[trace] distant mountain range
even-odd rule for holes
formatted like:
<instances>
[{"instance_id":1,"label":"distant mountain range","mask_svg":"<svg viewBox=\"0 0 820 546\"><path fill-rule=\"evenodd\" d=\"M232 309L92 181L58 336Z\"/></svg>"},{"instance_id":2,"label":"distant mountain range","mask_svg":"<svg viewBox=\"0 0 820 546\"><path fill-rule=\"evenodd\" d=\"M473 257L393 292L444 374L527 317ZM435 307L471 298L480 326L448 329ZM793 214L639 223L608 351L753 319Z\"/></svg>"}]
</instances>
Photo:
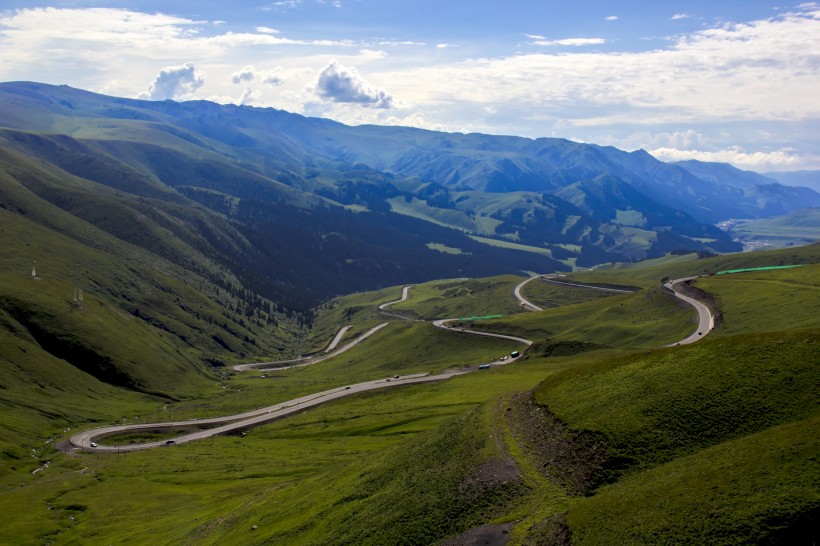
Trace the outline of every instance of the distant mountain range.
<instances>
[{"instance_id":1,"label":"distant mountain range","mask_svg":"<svg viewBox=\"0 0 820 546\"><path fill-rule=\"evenodd\" d=\"M800 170L802 171L778 172L767 172L762 174L771 179L787 185L808 187L816 191L820 191L820 171Z\"/></svg>"},{"instance_id":2,"label":"distant mountain range","mask_svg":"<svg viewBox=\"0 0 820 546\"><path fill-rule=\"evenodd\" d=\"M446 133L401 127L351 126L276 110L203 102L153 102L109 97L66 87L31 83L0 83L0 158L6 181L0 187L0 207L71 237L76 236L50 219L56 208L134 246L188 268L236 292L264 296L285 308L304 312L335 294L433 278L566 269L617 260L643 259L681 250L727 252L742 248L713 224L728 218L758 218L820 205L820 194L810 189L785 186L769 178L721 164L693 162L666 164L641 151L633 152L563 140Z\"/></svg>"}]
</instances>

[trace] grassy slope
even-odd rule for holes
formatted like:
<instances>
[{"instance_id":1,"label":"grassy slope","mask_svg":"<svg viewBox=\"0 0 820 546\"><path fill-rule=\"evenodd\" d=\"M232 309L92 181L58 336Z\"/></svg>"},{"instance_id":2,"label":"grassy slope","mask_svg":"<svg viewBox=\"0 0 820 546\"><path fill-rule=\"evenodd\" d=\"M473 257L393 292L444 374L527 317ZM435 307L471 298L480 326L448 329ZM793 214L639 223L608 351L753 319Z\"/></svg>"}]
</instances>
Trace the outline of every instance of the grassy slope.
<instances>
[{"instance_id":1,"label":"grassy slope","mask_svg":"<svg viewBox=\"0 0 820 546\"><path fill-rule=\"evenodd\" d=\"M199 274L211 266L185 268L133 244L129 244L43 200L16 179L24 175L28 183L41 188L62 180L79 192L93 184L19 157L13 169L0 168L0 240L4 250L0 255L0 386L0 404L4 409L0 441L4 454L0 467L3 476L14 469L30 471L38 459L21 457L23 452L43 449L43 442L82 422L112 422L136 414L154 412L171 398L201 397L216 389L214 371L203 365L202 358L240 359L252 354L277 353L281 347L282 330L248 320L244 327L235 313L225 311L234 300ZM181 261L195 256L177 240L167 251L178 252ZM94 212L116 218L121 210L105 205ZM99 188L114 203L136 201ZM82 289L85 303L80 307L71 304L76 289ZM32 280L30 272L35 259L39 280ZM158 394L161 398L138 394L134 391ZM127 228L130 216L118 219Z\"/></svg>"},{"instance_id":2,"label":"grassy slope","mask_svg":"<svg viewBox=\"0 0 820 546\"><path fill-rule=\"evenodd\" d=\"M537 390L535 398L575 431L593 431L605 438L609 463L598 477L604 481L620 478L591 497L575 501L566 518L575 544L712 543L764 542L791 543L808 537L820 503L816 490L816 446L818 406L816 396L820 386L816 364L820 331L810 305L802 313L797 290L813 299L817 287L816 265L797 269L742 278L718 277L700 280L697 286L717 295L725 320L714 336L695 345L594 362L551 376ZM793 329L778 332L778 325Z\"/></svg>"},{"instance_id":3,"label":"grassy slope","mask_svg":"<svg viewBox=\"0 0 820 546\"><path fill-rule=\"evenodd\" d=\"M249 432L247 438L222 437L173 448L111 456L81 454L71 457L59 456L24 487L4 492L0 504L10 523L0 533L0 539L35 544L39 539L61 531L60 540L149 543L161 535L165 541L181 544L269 543L273 538L291 544L337 544L342 536L357 544L384 544L387 536L432 537L443 538L484 520L518 494L517 489L499 489L501 495L489 500L473 499L482 510L466 510L458 485L478 467L498 452L496 446L487 443L488 419L484 409L465 415L487 401L514 390L531 387L556 367L551 364L535 366L515 366L461 377L439 384L414 386L355 396ZM419 521L401 515L415 514Z\"/></svg>"},{"instance_id":4,"label":"grassy slope","mask_svg":"<svg viewBox=\"0 0 820 546\"><path fill-rule=\"evenodd\" d=\"M60 532L62 540L93 537L98 540L149 542L159 533L174 543L221 543L227 538L244 542L284 536L303 543L330 541L347 525L349 504L370 517L384 506L357 498L361 469L369 469L371 486L380 489L391 504L408 506L407 479L427 489L427 495L442 499L440 506L451 505L450 515L422 527L441 537L462 530L476 521L474 513L460 511L452 488L486 458L492 457L498 448L486 445L477 459L458 455L459 465L452 467L448 462L461 447L484 438L488 420L483 410L466 421L472 424L460 435L436 428L454 417L464 423L464 413L505 393L532 386L557 368L553 362L534 366L513 366L461 377L439 384L417 386L356 396L250 432L246 438L217 438L178 449L155 450L114 457L81 454L71 457L56 455L46 446L39 459L53 461L51 466L35 475L11 475L6 482L26 486L7 490L0 501L13 524L6 527L3 536L27 543ZM422 323L397 323L344 356L312 367L269 373L265 379L252 372L238 375L219 396L167 405L167 410L146 415L147 403L134 403L121 408L122 414L143 413L142 421L227 413L271 403L349 381L415 371L438 370L460 364L475 364L509 351L515 345L499 340L455 336ZM399 298L399 288L383 292L348 296L326 311L332 332L350 305L352 317L370 317L377 302ZM436 457L451 477L447 483L423 477L432 471L421 464ZM404 520L391 523L389 530L411 533L420 530L416 521ZM415 435L426 431L431 435L416 448ZM408 461L415 461L412 471L420 477L407 476ZM249 526L264 521L257 533ZM420 502L415 509L423 514L426 505ZM441 452L439 443L446 440L448 447ZM28 472L39 462L33 458ZM371 543L381 542L376 533Z\"/></svg>"},{"instance_id":5,"label":"grassy slope","mask_svg":"<svg viewBox=\"0 0 820 546\"><path fill-rule=\"evenodd\" d=\"M806 455L817 450L800 439L817 428L810 419L816 412L817 375L808 364L817 352L817 330L802 331L707 339L695 345L616 357L532 358L524 362L439 383L355 396L252 431L245 438L223 437L172 448L111 457L87 454L70 457L48 455L53 465L33 476L18 477L20 487L4 490L0 503L9 523L0 533L0 539L33 544L46 537L64 542L87 541L151 543L158 535L174 543L269 543L273 540L297 544L410 542L429 543L483 522L521 521L512 534L514 544L532 544L533 529L569 507L567 519L576 539L611 543L625 528L678 540L682 533L700 537L681 512L729 505L728 519L748 526L748 507L764 506L745 492L773 488L793 516L813 498L806 488ZM617 456L631 457L631 473L592 497L573 501L538 474L518 445L506 446L519 462L526 490L514 484L489 490L485 502L463 495L462 484L489 460L499 456L499 446L486 440L500 429L487 402L533 386L546 377L537 398L563 410L566 423L585 418L583 428L609 432ZM395 323L347 356L314 367L272 373L266 380L248 372L227 383L226 405L245 407L320 388L351 376L374 377L394 369L440 369L456 362L497 355L500 345L472 347L474 341L419 325ZM543 333L557 324L570 330L597 313L609 320L646 311L647 291L506 319L510 321L540 318L527 328ZM371 316L374 303L398 298L398 287L388 297L352 296L353 315ZM768 444L766 453L785 453L789 458L782 470L748 455L727 460L727 454L751 454ZM335 332L345 308L328 309L328 331ZM724 487L711 478L723 468L737 470ZM580 532L602 518L610 522L588 538ZM651 311L660 313L666 302L649 295ZM703 532L718 529L717 517L710 516ZM617 507L638 507L620 517L611 517ZM690 314L669 308L686 326ZM679 526L659 529L651 521L673 522ZM769 482L747 478L767 471ZM590 336L608 335L605 328L592 328ZM403 505L420 519L401 517ZM728 318L731 298L722 296ZM631 340L639 346L649 341L637 336ZM745 434L773 434L758 440ZM783 315L792 302L783 298ZM644 521L627 519L651 513ZM180 413L197 411L188 404Z\"/></svg>"},{"instance_id":6,"label":"grassy slope","mask_svg":"<svg viewBox=\"0 0 820 546\"><path fill-rule=\"evenodd\" d=\"M820 445L820 418L814 417L770 428L761 432L719 444L625 479L614 486L604 488L594 497L578 501L569 512L568 521L573 531L573 544L740 544L812 544L816 538L816 519L820 498L816 485L820 479L816 458Z\"/></svg>"},{"instance_id":7,"label":"grassy slope","mask_svg":"<svg viewBox=\"0 0 820 546\"><path fill-rule=\"evenodd\" d=\"M312 327L301 347L304 353L320 351L325 348L340 328L344 326L352 326L343 339L342 344L372 327L393 318L378 311L378 304L401 299L401 287L393 287L378 291L352 294L338 298L319 307Z\"/></svg>"},{"instance_id":8,"label":"grassy slope","mask_svg":"<svg viewBox=\"0 0 820 546\"><path fill-rule=\"evenodd\" d=\"M796 330L765 335L757 333L738 338L706 340L690 346L657 350L645 355L633 356L583 366L548 379L534 397L575 429L602 431L609 440L612 456L639 468L654 465L717 443L793 420L806 418L817 411L815 395L820 387L820 375L816 371L812 356L820 352L820 341L815 330Z\"/></svg>"},{"instance_id":9,"label":"grassy slope","mask_svg":"<svg viewBox=\"0 0 820 546\"><path fill-rule=\"evenodd\" d=\"M415 315L427 320L465 316L484 316L492 314L512 314L519 313L520 309L512 295L513 289L523 279L510 275L478 279L463 279L436 281L413 286L407 301L394 305L392 309L411 311Z\"/></svg>"},{"instance_id":10,"label":"grassy slope","mask_svg":"<svg viewBox=\"0 0 820 546\"><path fill-rule=\"evenodd\" d=\"M633 349L643 347L655 347L672 343L689 335L693 327L694 312L661 290L655 288L628 294L615 296L537 312L521 314L503 319L490 320L472 324L474 328L525 337L536 342L555 341L591 342L602 348L616 348Z\"/></svg>"},{"instance_id":11,"label":"grassy slope","mask_svg":"<svg viewBox=\"0 0 820 546\"><path fill-rule=\"evenodd\" d=\"M22 164L19 160L9 172L0 171L0 235L5 251L0 261L5 271L28 275L33 259L38 261L40 275L58 279L115 302L127 313L139 308L147 313L145 319L186 339L200 350L225 354L224 346L214 340L215 335L234 353L253 353L280 351L282 347L264 327L249 321L243 327L234 313L223 314L224 309L236 303L230 295L216 287L209 279L221 275L227 282L235 284L235 278L217 267L180 238L172 236L152 222L144 222L139 207L145 206L138 199L114 195L113 190L98 187L94 190L110 196L96 209L90 205L99 204L99 196L82 192L83 187L93 184L30 162L24 175L30 185L40 187L58 187L65 179L72 182L59 201L63 207L90 206L94 214L108 214L110 226L100 229L41 198L14 177ZM145 239L165 241L153 253ZM259 346L248 343L246 338L259 338ZM285 332L280 329L274 333L282 336Z\"/></svg>"},{"instance_id":12,"label":"grassy slope","mask_svg":"<svg viewBox=\"0 0 820 546\"><path fill-rule=\"evenodd\" d=\"M820 315L817 311L820 307L820 264L813 264L787 270L766 272L747 272L699 279L695 286L715 296L717 304L722 312L723 320L715 335L724 336L746 333L805 327L820 327Z\"/></svg>"},{"instance_id":13,"label":"grassy slope","mask_svg":"<svg viewBox=\"0 0 820 546\"><path fill-rule=\"evenodd\" d=\"M683 256L670 256L662 259L632 264L621 263L602 267L595 270L573 273L570 278L585 282L607 282L615 284L637 284L641 281L650 284L657 284L662 278L677 278L689 276L714 274L719 271L742 268L802 264L820 263L820 244L761 252L753 252L722 255L698 260L694 254Z\"/></svg>"},{"instance_id":14,"label":"grassy slope","mask_svg":"<svg viewBox=\"0 0 820 546\"><path fill-rule=\"evenodd\" d=\"M534 280L528 283L524 288L522 294L527 300L536 304L544 308L551 307L558 307L602 299L613 296L618 293L590 289L582 287L565 286L561 286L551 282Z\"/></svg>"}]
</instances>

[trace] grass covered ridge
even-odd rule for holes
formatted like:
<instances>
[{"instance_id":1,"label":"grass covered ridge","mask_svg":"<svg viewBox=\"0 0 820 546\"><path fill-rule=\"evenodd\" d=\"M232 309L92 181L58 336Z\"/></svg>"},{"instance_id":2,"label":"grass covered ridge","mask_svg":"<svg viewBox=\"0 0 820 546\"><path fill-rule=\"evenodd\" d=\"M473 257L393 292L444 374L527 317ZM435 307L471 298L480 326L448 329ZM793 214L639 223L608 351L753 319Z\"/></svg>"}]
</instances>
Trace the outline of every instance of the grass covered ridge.
<instances>
[{"instance_id":1,"label":"grass covered ridge","mask_svg":"<svg viewBox=\"0 0 820 546\"><path fill-rule=\"evenodd\" d=\"M820 449L820 416L766 429L758 433L722 443L627 478L603 489L595 496L577 501L569 511L568 524L572 531L573 544L584 545L639 544L660 544L664 543L729 545L738 544L816 544L820 499L817 486L820 478L816 457Z\"/></svg>"},{"instance_id":2,"label":"grass covered ridge","mask_svg":"<svg viewBox=\"0 0 820 546\"><path fill-rule=\"evenodd\" d=\"M44 436L77 422L151 421L227 414L362 380L483 362L520 347L502 340L460 335L379 313L377 303L399 299L400 287L348 296L325 306L303 348L321 349L341 325L353 324L348 339L387 319L392 324L346 354L306 368L233 374L199 397L172 403L141 393L118 390L45 353L14 312L0 315L9 342L0 344L5 402L13 411L0 414L6 458L0 476L0 508L7 520L0 533L2 543L147 543L161 539L174 544L348 544L436 543L482 525L516 523L508 533L511 545L553 543L570 538L578 544L743 542L791 542L816 518L818 375L815 371L820 333L811 313L795 309L814 276L808 266L762 276L698 279L697 286L715 296L727 321L708 337L689 347L654 348L690 333L692 313L646 280L645 290L479 324L518 332L537 341L521 360L433 384L408 386L351 396L249 431L246 436L224 436L178 446L117 455L55 452ZM555 417L556 429L571 441L564 447L600 449L599 468L580 478L575 491L542 475L544 458L533 457L525 433L505 428L511 417L512 394L537 388L533 400ZM479 304L511 298L517 278L439 282L415 293L420 315L437 305L482 315ZM21 280L29 285L43 283L45 300L72 287L68 282ZM598 283L627 284L601 274ZM125 315L118 328L141 323ZM171 340L169 332L160 331L152 342ZM412 292L405 313L415 312ZM86 307L101 302L92 294ZM449 290L452 297L434 301Z\"/></svg>"},{"instance_id":3,"label":"grass covered ridge","mask_svg":"<svg viewBox=\"0 0 820 546\"><path fill-rule=\"evenodd\" d=\"M694 345L593 363L550 376L536 391L535 400L573 430L595 433L607 451L607 458L594 481L599 485L612 482L589 500L579 501L570 508L567 519L575 544L635 544L670 541L697 544L705 537L716 537L725 544L749 541L757 543L802 533L805 517L815 517L820 503L816 490L816 444L808 440L818 432L820 377L816 357L820 352L820 330L810 329L738 336L702 341ZM774 497L753 493L774 488ZM779 505L778 495L788 499L787 508ZM680 517L693 511L705 518ZM782 465L774 463L780 456L787 457ZM725 477L720 475L722 469L732 469Z\"/></svg>"}]
</instances>

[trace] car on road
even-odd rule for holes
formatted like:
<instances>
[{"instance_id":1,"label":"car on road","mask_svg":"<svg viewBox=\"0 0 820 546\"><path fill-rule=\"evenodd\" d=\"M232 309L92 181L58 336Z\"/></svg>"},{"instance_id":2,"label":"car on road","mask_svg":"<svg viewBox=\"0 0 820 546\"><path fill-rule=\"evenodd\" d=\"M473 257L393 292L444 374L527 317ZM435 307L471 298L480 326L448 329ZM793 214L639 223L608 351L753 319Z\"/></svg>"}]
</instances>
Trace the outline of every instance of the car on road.
<instances>
[{"instance_id":1,"label":"car on road","mask_svg":"<svg viewBox=\"0 0 820 546\"><path fill-rule=\"evenodd\" d=\"M490 364L482 364L478 366L478 369L488 369L490 368Z\"/></svg>"},{"instance_id":2,"label":"car on road","mask_svg":"<svg viewBox=\"0 0 820 546\"><path fill-rule=\"evenodd\" d=\"M165 445L171 445L175 444L175 441L173 440L167 440L165 443Z\"/></svg>"},{"instance_id":3,"label":"car on road","mask_svg":"<svg viewBox=\"0 0 820 546\"><path fill-rule=\"evenodd\" d=\"M94 442L90 442L90 447L95 448L99 446Z\"/></svg>"},{"instance_id":4,"label":"car on road","mask_svg":"<svg viewBox=\"0 0 820 546\"><path fill-rule=\"evenodd\" d=\"M351 387L350 386L346 386L345 389L346 390L350 390Z\"/></svg>"}]
</instances>

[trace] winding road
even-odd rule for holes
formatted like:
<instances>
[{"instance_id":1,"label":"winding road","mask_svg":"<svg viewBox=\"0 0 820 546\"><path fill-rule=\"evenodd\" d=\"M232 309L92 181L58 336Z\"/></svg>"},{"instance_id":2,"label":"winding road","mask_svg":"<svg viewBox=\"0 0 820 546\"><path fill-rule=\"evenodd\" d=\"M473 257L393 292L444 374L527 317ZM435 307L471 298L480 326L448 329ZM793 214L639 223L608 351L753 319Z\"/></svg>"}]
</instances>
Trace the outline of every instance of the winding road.
<instances>
[{"instance_id":1,"label":"winding road","mask_svg":"<svg viewBox=\"0 0 820 546\"><path fill-rule=\"evenodd\" d=\"M239 431L270 422L342 397L368 391L410 384L415 384L439 381L469 372L470 368L445 372L433 375L419 374L380 379L361 383L345 387L338 387L244 413L219 418L178 421L136 425L123 425L98 428L75 434L70 441L74 446L84 449L92 449L96 452L126 452L185 443L235 431ZM172 441L166 440L118 446L102 445L91 446L98 440L102 441L107 436L131 432L151 430L195 427L209 427L204 429L174 437Z\"/></svg>"},{"instance_id":2,"label":"winding road","mask_svg":"<svg viewBox=\"0 0 820 546\"><path fill-rule=\"evenodd\" d=\"M77 448L107 453L133 451L185 443L234 431L240 431L265 423L271 422L339 398L363 392L405 385L441 381L473 371L477 367L467 367L438 374L417 374L380 379L327 390L247 412L224 417L134 425L121 425L97 428L78 433L71 437L70 443ZM348 327L342 328L336 335L322 356L308 357L287 361L254 363L234 366L234 370L280 370L313 364L336 356L354 347L389 324L384 322L366 332L340 349L330 352L339 342ZM97 444L95 440L102 440L111 435L150 430L164 429L194 428L200 429L166 440L119 446ZM698 312L699 322L697 331L685 339L669 346L690 344L702 339L714 326L714 318L708 308L702 303L677 291L677 285L698 277L687 277L667 282L664 286L673 292L675 296L696 308ZM433 326L454 332L498 338L518 342L529 346L533 341L517 337L469 330L457 327L450 327L446 324L459 319L439 319L432 322ZM533 276L516 286L514 292L521 305L531 311L538 311L542 309L526 300L521 294L522 287L536 278L552 278L556 275ZM407 300L411 286L404 286L401 299L381 304L377 307L384 312L390 305ZM512 360L505 358L481 367L502 365ZM274 364L290 364L294 365L269 367Z\"/></svg>"},{"instance_id":3,"label":"winding road","mask_svg":"<svg viewBox=\"0 0 820 546\"><path fill-rule=\"evenodd\" d=\"M672 292L674 296L695 308L698 314L698 327L691 335L680 341L667 345L667 347L691 344L701 339L711 331L715 325L714 317L708 307L700 301L682 294L677 289L677 285L699 278L699 276L691 276L668 281L663 286ZM531 277L518 284L513 292L523 308L534 311L538 311L542 309L524 298L521 294L521 289L528 283L537 278L543 279L556 284L617 293L629 293L633 290L615 289L553 280L559 275L553 274Z\"/></svg>"},{"instance_id":4,"label":"winding road","mask_svg":"<svg viewBox=\"0 0 820 546\"><path fill-rule=\"evenodd\" d=\"M324 351L325 354L335 349L347 331L353 327L349 325L341 328L337 333L331 342L328 346Z\"/></svg>"},{"instance_id":5,"label":"winding road","mask_svg":"<svg viewBox=\"0 0 820 546\"><path fill-rule=\"evenodd\" d=\"M525 285L532 281L536 279L541 279L549 276L546 275L537 275L528 278L520 283L515 287L514 292L515 297L519 300L521 306L528 310L533 311L542 311L542 308L532 303L526 299L522 296L521 291ZM554 277L556 275L549 275Z\"/></svg>"},{"instance_id":6,"label":"winding road","mask_svg":"<svg viewBox=\"0 0 820 546\"><path fill-rule=\"evenodd\" d=\"M236 371L243 371L251 369L262 371L282 370L306 366L320 362L334 357L354 347L389 324L390 323L387 322L377 325L342 347L332 352L317 356L309 357L303 357L291 360L260 362L237 365L231 367Z\"/></svg>"},{"instance_id":7,"label":"winding road","mask_svg":"<svg viewBox=\"0 0 820 546\"><path fill-rule=\"evenodd\" d=\"M458 327L450 327L445 324L449 322L457 321L460 319L454 318L449 319L439 319L432 322L433 326L454 332L459 332L469 334L508 340L525 344L528 346L532 345L532 341L527 339L501 334L490 333L488 332L476 331Z\"/></svg>"},{"instance_id":8,"label":"winding road","mask_svg":"<svg viewBox=\"0 0 820 546\"><path fill-rule=\"evenodd\" d=\"M683 340L667 346L687 345L695 342L701 339L714 329L715 323L714 317L708 307L701 302L693 298L684 295L677 290L676 285L699 278L695 276L672 280L665 283L664 287L673 291L676 297L689 304L697 309L698 317L698 327L692 334Z\"/></svg>"}]
</instances>

